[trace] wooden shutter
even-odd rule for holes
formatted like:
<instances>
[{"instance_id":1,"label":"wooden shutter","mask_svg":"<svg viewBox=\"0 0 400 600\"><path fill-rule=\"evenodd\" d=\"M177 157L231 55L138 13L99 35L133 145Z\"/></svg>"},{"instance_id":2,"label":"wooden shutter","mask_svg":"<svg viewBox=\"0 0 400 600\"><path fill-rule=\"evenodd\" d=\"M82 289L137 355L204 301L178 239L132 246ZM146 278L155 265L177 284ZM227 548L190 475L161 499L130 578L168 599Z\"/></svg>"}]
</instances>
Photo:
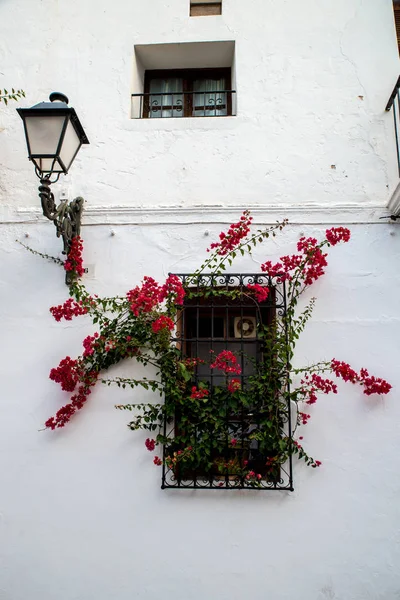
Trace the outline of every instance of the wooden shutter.
<instances>
[{"instance_id":1,"label":"wooden shutter","mask_svg":"<svg viewBox=\"0 0 400 600\"><path fill-rule=\"evenodd\" d=\"M190 16L202 16L221 15L222 11L222 2L201 2L195 1L190 3Z\"/></svg>"},{"instance_id":2,"label":"wooden shutter","mask_svg":"<svg viewBox=\"0 0 400 600\"><path fill-rule=\"evenodd\" d=\"M393 7L394 9L394 14L396 29L398 46L399 48L399 53L400 51L400 4L395 3Z\"/></svg>"}]
</instances>

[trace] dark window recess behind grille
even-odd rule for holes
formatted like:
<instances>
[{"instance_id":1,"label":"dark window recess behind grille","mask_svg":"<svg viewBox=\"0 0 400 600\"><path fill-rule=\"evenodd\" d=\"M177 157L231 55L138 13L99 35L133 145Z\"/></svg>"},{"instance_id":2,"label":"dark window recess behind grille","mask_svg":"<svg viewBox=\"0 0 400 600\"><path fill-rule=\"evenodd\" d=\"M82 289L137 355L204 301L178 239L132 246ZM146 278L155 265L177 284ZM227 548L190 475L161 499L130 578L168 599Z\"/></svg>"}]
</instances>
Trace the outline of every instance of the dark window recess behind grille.
<instances>
[{"instance_id":1,"label":"dark window recess behind grille","mask_svg":"<svg viewBox=\"0 0 400 600\"><path fill-rule=\"evenodd\" d=\"M263 328L284 327L280 316L285 315L286 305L284 284L275 285L267 275L234 275L222 276L202 275L195 281L188 275L179 275L184 285L190 280L189 293L178 316L176 336L174 342L181 353L182 359L199 358L206 362L197 366L190 384L198 388L204 386L209 390L207 405L225 419L224 431L215 431L210 423L198 422L196 414L181 413L176 407L174 423L165 421L164 435L171 441L164 445L164 459L183 449L180 438L183 434L190 438L189 442L195 448L199 440L210 440L208 466L196 464L196 460L174 467L164 466L162 487L216 489L245 488L250 487L243 474L244 466L262 475L262 479L257 489L292 489L292 470L291 461L272 470L268 462L279 450L273 447L261 446L254 434L262 427L261 423L269 419L269 411L276 411L275 405L265 397L256 398L254 405L236 403L234 410L226 399L226 386L234 379L239 380L242 391L246 390L257 368L263 364L265 351L262 333ZM227 376L219 370L210 368L210 357L218 355L223 349L234 352L241 367L241 374L231 373ZM270 287L270 295L264 303L257 304L245 286L256 282ZM290 436L290 423L284 417L279 425L283 435ZM229 441L237 437L238 443L233 447ZM234 292L234 297L224 294L224 290Z\"/></svg>"},{"instance_id":2,"label":"dark window recess behind grille","mask_svg":"<svg viewBox=\"0 0 400 600\"><path fill-rule=\"evenodd\" d=\"M231 68L221 68L220 69L148 70L145 74L145 83L141 113L144 118L227 116L232 115L232 96L234 92L231 88Z\"/></svg>"}]
</instances>

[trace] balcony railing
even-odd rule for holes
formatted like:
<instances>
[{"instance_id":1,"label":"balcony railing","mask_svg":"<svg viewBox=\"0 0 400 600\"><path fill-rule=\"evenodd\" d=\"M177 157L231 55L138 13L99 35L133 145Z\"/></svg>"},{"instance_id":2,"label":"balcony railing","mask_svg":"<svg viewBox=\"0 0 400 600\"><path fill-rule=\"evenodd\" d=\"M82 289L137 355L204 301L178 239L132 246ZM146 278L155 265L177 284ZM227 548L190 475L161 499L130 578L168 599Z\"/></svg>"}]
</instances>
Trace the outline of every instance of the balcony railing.
<instances>
[{"instance_id":1,"label":"balcony railing","mask_svg":"<svg viewBox=\"0 0 400 600\"><path fill-rule=\"evenodd\" d=\"M152 93L132 94L132 118L171 118L194 117L213 117L232 116L236 114L236 91L232 90L226 90L222 91L203 91Z\"/></svg>"},{"instance_id":2,"label":"balcony railing","mask_svg":"<svg viewBox=\"0 0 400 600\"><path fill-rule=\"evenodd\" d=\"M399 95L400 85L400 77L399 77L389 99L385 109L386 111L390 111L393 107L393 115L395 135L396 145L397 159L399 174L400 177L400 142L399 138L400 128L400 99Z\"/></svg>"}]
</instances>

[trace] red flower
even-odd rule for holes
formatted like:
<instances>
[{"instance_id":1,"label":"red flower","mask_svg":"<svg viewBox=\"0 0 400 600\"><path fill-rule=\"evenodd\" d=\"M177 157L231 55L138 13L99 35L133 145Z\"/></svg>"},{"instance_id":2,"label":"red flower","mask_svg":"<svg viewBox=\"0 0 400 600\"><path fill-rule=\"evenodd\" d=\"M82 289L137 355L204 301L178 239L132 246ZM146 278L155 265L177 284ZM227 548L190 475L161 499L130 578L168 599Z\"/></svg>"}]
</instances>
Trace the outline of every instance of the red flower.
<instances>
[{"instance_id":1,"label":"red flower","mask_svg":"<svg viewBox=\"0 0 400 600\"><path fill-rule=\"evenodd\" d=\"M127 298L130 303L130 308L134 315L138 316L140 312L149 312L155 308L159 302L161 291L161 287L153 278L145 276L141 287L137 286L127 293Z\"/></svg>"},{"instance_id":2,"label":"red flower","mask_svg":"<svg viewBox=\"0 0 400 600\"><path fill-rule=\"evenodd\" d=\"M162 315L152 323L152 329L154 333L158 333L160 330L167 329L171 331L174 329L174 322L169 317Z\"/></svg>"},{"instance_id":3,"label":"red flower","mask_svg":"<svg viewBox=\"0 0 400 600\"><path fill-rule=\"evenodd\" d=\"M199 364L203 364L206 362L202 359L198 358L188 358L184 360L184 365L189 369L193 369Z\"/></svg>"},{"instance_id":4,"label":"red flower","mask_svg":"<svg viewBox=\"0 0 400 600\"><path fill-rule=\"evenodd\" d=\"M161 466L162 464L162 460L157 456L155 456L153 460L153 463L158 466Z\"/></svg>"},{"instance_id":5,"label":"red flower","mask_svg":"<svg viewBox=\"0 0 400 600\"><path fill-rule=\"evenodd\" d=\"M61 360L59 366L56 368L51 369L49 378L57 383L60 383L62 390L70 392L74 390L83 373L81 365L77 360L73 360L68 355L65 359Z\"/></svg>"},{"instance_id":6,"label":"red flower","mask_svg":"<svg viewBox=\"0 0 400 600\"><path fill-rule=\"evenodd\" d=\"M269 295L269 288L258 284L253 285L250 284L245 287L251 291L253 291L258 303L265 302Z\"/></svg>"},{"instance_id":7,"label":"red flower","mask_svg":"<svg viewBox=\"0 0 400 600\"><path fill-rule=\"evenodd\" d=\"M339 241L348 242L350 238L350 230L342 227L332 228L326 231L326 238L330 245L335 246Z\"/></svg>"},{"instance_id":8,"label":"red flower","mask_svg":"<svg viewBox=\"0 0 400 600\"><path fill-rule=\"evenodd\" d=\"M378 378L374 376L370 376L366 369L361 369L360 374L361 382L364 387L363 393L367 395L377 394L380 395L387 394L391 390L392 386L387 382L381 378Z\"/></svg>"},{"instance_id":9,"label":"red flower","mask_svg":"<svg viewBox=\"0 0 400 600\"><path fill-rule=\"evenodd\" d=\"M237 358L232 352L227 350L222 350L215 358L214 362L210 366L213 370L214 368L219 369L223 371L227 374L232 373L241 374L241 367L237 362Z\"/></svg>"},{"instance_id":10,"label":"red flower","mask_svg":"<svg viewBox=\"0 0 400 600\"><path fill-rule=\"evenodd\" d=\"M290 278L284 273L284 268L282 264L282 263L277 262L274 266L271 261L266 261L265 263L261 265L261 269L262 271L267 273L270 277L275 277L279 275L284 279Z\"/></svg>"},{"instance_id":11,"label":"red flower","mask_svg":"<svg viewBox=\"0 0 400 600\"><path fill-rule=\"evenodd\" d=\"M184 300L185 295L185 291L182 284L180 278L176 275L170 274L167 279L165 283L162 287L159 297L159 301L161 302L167 298L172 300L176 305L182 305Z\"/></svg>"},{"instance_id":12,"label":"red flower","mask_svg":"<svg viewBox=\"0 0 400 600\"><path fill-rule=\"evenodd\" d=\"M154 439L147 438L145 442L145 447L146 445L147 450L151 452L154 451L156 443Z\"/></svg>"},{"instance_id":13,"label":"red flower","mask_svg":"<svg viewBox=\"0 0 400 600\"><path fill-rule=\"evenodd\" d=\"M229 392L233 393L237 391L241 388L241 383L239 379L232 379L228 384L227 388Z\"/></svg>"},{"instance_id":14,"label":"red flower","mask_svg":"<svg viewBox=\"0 0 400 600\"><path fill-rule=\"evenodd\" d=\"M301 412L299 412L299 416L302 422L302 425L306 425L311 417L311 415ZM303 438L298 438L301 439Z\"/></svg>"},{"instance_id":15,"label":"red flower","mask_svg":"<svg viewBox=\"0 0 400 600\"><path fill-rule=\"evenodd\" d=\"M45 423L45 427L52 429L64 427L69 421L76 411L81 409L84 405L88 397L91 393L91 387L95 385L98 377L98 371L88 371L81 379L81 384L78 389L78 392L71 397L71 402L58 410L55 416L48 419Z\"/></svg>"},{"instance_id":16,"label":"red flower","mask_svg":"<svg viewBox=\"0 0 400 600\"><path fill-rule=\"evenodd\" d=\"M93 336L88 336L83 340L83 344L84 350L83 355L84 357L93 355L96 347L98 344L97 338L98 340L99 336L100 335L96 332Z\"/></svg>"},{"instance_id":17,"label":"red flower","mask_svg":"<svg viewBox=\"0 0 400 600\"><path fill-rule=\"evenodd\" d=\"M365 368L362 368L359 374L351 368L349 364L342 361L337 361L336 359L332 359L331 364L331 368L337 377L341 378L345 381L349 381L352 383L358 382L364 386L364 394L369 395L375 394L382 395L389 393L392 387L388 382L381 378L378 378L374 376L370 376L368 372Z\"/></svg>"},{"instance_id":18,"label":"red flower","mask_svg":"<svg viewBox=\"0 0 400 600\"><path fill-rule=\"evenodd\" d=\"M88 311L88 307L84 305L82 301L77 302L70 297L64 304L56 306L50 308L50 311L56 321L60 322L62 318L69 321L75 316L85 315Z\"/></svg>"},{"instance_id":19,"label":"red flower","mask_svg":"<svg viewBox=\"0 0 400 600\"><path fill-rule=\"evenodd\" d=\"M237 444L237 439L233 438L231 440L231 444L234 448Z\"/></svg>"},{"instance_id":20,"label":"red flower","mask_svg":"<svg viewBox=\"0 0 400 600\"><path fill-rule=\"evenodd\" d=\"M242 215L239 222L230 225L227 233L221 232L219 236L220 238L220 242L212 243L209 249L207 249L208 252L213 249L217 249L217 254L223 256L224 256L234 249L240 244L241 240L247 236L250 231L250 226L252 222L253 218L248 210L245 210Z\"/></svg>"},{"instance_id":21,"label":"red flower","mask_svg":"<svg viewBox=\"0 0 400 600\"><path fill-rule=\"evenodd\" d=\"M72 240L70 249L67 256L67 259L64 264L64 269L67 271L71 271L75 272L78 276L82 276L84 272L82 256L83 248L83 241L79 236L75 236Z\"/></svg>"},{"instance_id":22,"label":"red flower","mask_svg":"<svg viewBox=\"0 0 400 600\"><path fill-rule=\"evenodd\" d=\"M307 374L304 375L304 379L301 380L301 384L304 386L300 392L309 397L306 403L310 405L315 403L317 401L317 397L316 392L320 391L326 394L333 393L337 394L337 387L335 383L329 379L325 379L315 373L314 372L311 376Z\"/></svg>"},{"instance_id":23,"label":"red flower","mask_svg":"<svg viewBox=\"0 0 400 600\"><path fill-rule=\"evenodd\" d=\"M201 399L209 395L209 391L203 388L199 388L199 389L195 386L193 386L191 392L191 396L189 396L193 399Z\"/></svg>"},{"instance_id":24,"label":"red flower","mask_svg":"<svg viewBox=\"0 0 400 600\"><path fill-rule=\"evenodd\" d=\"M331 368L335 375L341 378L345 381L350 381L351 383L355 383L360 380L358 373L351 368L349 364L342 361L337 361L336 359L332 359L331 364Z\"/></svg>"}]
</instances>

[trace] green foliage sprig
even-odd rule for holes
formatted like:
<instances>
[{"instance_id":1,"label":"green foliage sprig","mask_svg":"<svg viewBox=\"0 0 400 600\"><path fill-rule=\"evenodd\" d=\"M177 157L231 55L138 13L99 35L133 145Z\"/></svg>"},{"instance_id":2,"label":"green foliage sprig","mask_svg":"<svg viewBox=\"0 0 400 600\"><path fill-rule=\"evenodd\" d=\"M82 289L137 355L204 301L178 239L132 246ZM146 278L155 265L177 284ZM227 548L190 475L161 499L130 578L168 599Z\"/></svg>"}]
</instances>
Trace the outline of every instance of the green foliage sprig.
<instances>
[{"instance_id":1,"label":"green foliage sprig","mask_svg":"<svg viewBox=\"0 0 400 600\"><path fill-rule=\"evenodd\" d=\"M18 101L20 98L25 97L25 93L24 90L20 89L16 90L13 88L11 88L11 92L4 88L5 89L0 89L0 103L2 100L6 106L10 100Z\"/></svg>"}]
</instances>

